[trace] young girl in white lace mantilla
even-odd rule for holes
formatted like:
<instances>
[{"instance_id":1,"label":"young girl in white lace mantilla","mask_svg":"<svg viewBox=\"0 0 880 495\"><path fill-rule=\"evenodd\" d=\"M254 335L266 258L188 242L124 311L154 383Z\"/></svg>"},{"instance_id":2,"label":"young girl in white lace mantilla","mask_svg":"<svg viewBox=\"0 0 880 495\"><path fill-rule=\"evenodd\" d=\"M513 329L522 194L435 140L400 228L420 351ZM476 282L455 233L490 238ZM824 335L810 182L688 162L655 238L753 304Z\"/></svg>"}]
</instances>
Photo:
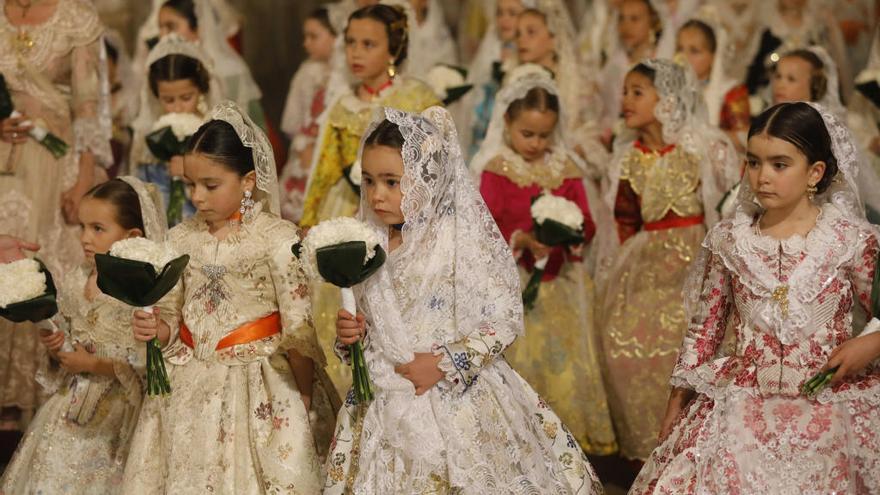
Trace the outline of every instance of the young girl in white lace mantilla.
<instances>
[{"instance_id":1,"label":"young girl in white lace mantilla","mask_svg":"<svg viewBox=\"0 0 880 495\"><path fill-rule=\"evenodd\" d=\"M340 313L336 328L340 344L350 345L366 333L364 351L376 397L370 403L357 403L352 392L340 414L327 468L325 493L396 494L450 493L479 494L522 492L578 494L601 493L602 487L573 437L553 412L500 355L523 330L520 284L511 253L474 185L463 162L452 119L444 109L433 107L418 115L386 108L367 131L360 151L363 173L360 218L374 228L389 256L382 268L354 290L364 314Z\"/></svg>"}]
</instances>

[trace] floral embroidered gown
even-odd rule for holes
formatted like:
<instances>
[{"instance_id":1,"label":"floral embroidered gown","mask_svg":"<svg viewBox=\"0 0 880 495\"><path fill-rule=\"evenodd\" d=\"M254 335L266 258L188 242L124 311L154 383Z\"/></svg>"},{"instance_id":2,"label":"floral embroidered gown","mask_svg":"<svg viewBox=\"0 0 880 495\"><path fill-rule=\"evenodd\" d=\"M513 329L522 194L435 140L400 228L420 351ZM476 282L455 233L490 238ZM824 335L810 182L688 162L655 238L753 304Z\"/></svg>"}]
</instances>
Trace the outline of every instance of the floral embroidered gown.
<instances>
[{"instance_id":1,"label":"floral embroidered gown","mask_svg":"<svg viewBox=\"0 0 880 495\"><path fill-rule=\"evenodd\" d=\"M132 337L131 328L133 308L99 292L93 299L87 299L84 290L91 269L82 267L69 274L59 292L59 316L56 320L69 327L72 338L93 350L98 357L112 359L115 376L111 377L91 374L73 375L66 373L54 362L45 361L36 378L51 396L39 409L0 482L0 492L10 495L35 493L100 494L115 493L119 490L131 435L136 423L145 390L141 381L142 364L137 368L130 363L144 363L145 347ZM170 325L176 325L181 294L180 289L175 289L156 305L163 320ZM88 386L77 390L71 387L81 379L88 380Z\"/></svg>"},{"instance_id":2,"label":"floral embroidered gown","mask_svg":"<svg viewBox=\"0 0 880 495\"><path fill-rule=\"evenodd\" d=\"M681 293L688 267L695 257L705 233L700 186L700 163L697 156L673 145L659 152L650 151L637 142L622 158L620 179L615 206L615 216L622 245L604 276L598 318L607 373L606 379L609 404L622 456L645 460L655 446L669 391L668 381L686 325Z\"/></svg>"},{"instance_id":3,"label":"floral embroidered gown","mask_svg":"<svg viewBox=\"0 0 880 495\"><path fill-rule=\"evenodd\" d=\"M78 171L78 152L93 152L97 163L109 165L113 161L110 147L111 127L109 108L102 108L102 101L107 104L105 62L102 58L102 26L91 2L84 0L59 0L54 13L44 23L17 27L11 24L4 13L0 10L0 72L4 77L15 108L66 142L71 150L58 160L33 138L14 145L0 141L0 232L39 242L41 258L60 282L66 272L76 269L82 259L77 227L65 223L61 211L61 194L75 184ZM38 334L31 323L15 324L2 320L0 326L0 392L0 408L12 406L31 410L39 404L38 387L34 379L38 365Z\"/></svg>"},{"instance_id":4,"label":"floral embroidered gown","mask_svg":"<svg viewBox=\"0 0 880 495\"><path fill-rule=\"evenodd\" d=\"M177 251L191 255L182 281L184 289L182 319L191 333L195 350L184 344L176 330L165 351L173 393L166 397L150 397L146 399L134 437L125 475L124 493L314 494L321 491L319 449L324 451L332 433L334 412L329 395L324 394L323 355L317 343L311 321L308 285L298 260L292 255L291 246L298 241L296 226L271 214L260 211L258 203L254 219L242 223L241 230L220 241L214 237L198 214L169 231L169 241ZM312 426L284 352L292 348L315 361L316 379L311 408L317 419ZM261 339L216 350L219 341L240 326L276 312L280 312L281 332Z\"/></svg>"},{"instance_id":5,"label":"floral embroidered gown","mask_svg":"<svg viewBox=\"0 0 880 495\"><path fill-rule=\"evenodd\" d=\"M587 453L601 455L614 453L616 445L599 364L598 339L593 329L594 285L581 260L559 246L551 251L534 308L524 314L526 333L505 351L505 356L516 371L545 399L566 425ZM546 191L574 202L581 208L585 219L584 231L587 245L595 234L583 182L583 174L562 149L557 148L545 158L545 167L528 164L510 148L505 147L499 156L489 162L482 173L480 190L504 238L509 242L516 233L532 231L533 223L530 211L531 199ZM528 251L515 252L521 281L524 288L534 268L534 256Z\"/></svg>"},{"instance_id":6,"label":"floral embroidered gown","mask_svg":"<svg viewBox=\"0 0 880 495\"><path fill-rule=\"evenodd\" d=\"M344 176L344 171L355 163L362 136L370 121L376 108L387 106L409 111L419 111L439 103L433 91L421 81L397 75L390 87L380 91L373 102L362 101L350 90L338 97L327 112L315 153L315 162L311 170L306 191L300 227L309 228L324 220L341 216L354 216L358 206L358 194ZM318 283L313 290L315 326L324 352L332 355L335 338L335 319L341 304L338 288L329 284ZM334 359L328 364L327 371L340 393L344 395L352 381L347 366Z\"/></svg>"},{"instance_id":7,"label":"floral embroidered gown","mask_svg":"<svg viewBox=\"0 0 880 495\"><path fill-rule=\"evenodd\" d=\"M853 337L852 310L857 303L870 312L871 287L878 253L877 230L863 221L853 221L834 204L826 203L811 233L780 240L762 235L748 216L724 221L711 230L704 243L688 311L692 315L671 380L673 386L694 389L697 393L666 440L651 455L630 493L700 494L704 493L855 494L880 493L880 367L876 361L864 371L809 399L801 394L800 387L823 367L834 347ZM736 350L729 352L722 346L726 333L734 333Z\"/></svg>"}]
</instances>

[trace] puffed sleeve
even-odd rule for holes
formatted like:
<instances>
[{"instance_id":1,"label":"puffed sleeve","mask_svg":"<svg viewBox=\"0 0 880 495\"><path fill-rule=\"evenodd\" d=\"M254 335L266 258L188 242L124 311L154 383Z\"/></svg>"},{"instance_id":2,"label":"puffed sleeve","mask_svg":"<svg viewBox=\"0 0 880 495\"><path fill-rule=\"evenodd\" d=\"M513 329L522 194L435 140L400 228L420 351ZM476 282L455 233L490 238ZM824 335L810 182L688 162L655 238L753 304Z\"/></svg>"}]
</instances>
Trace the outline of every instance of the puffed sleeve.
<instances>
[{"instance_id":1,"label":"puffed sleeve","mask_svg":"<svg viewBox=\"0 0 880 495\"><path fill-rule=\"evenodd\" d=\"M733 306L730 274L720 257L704 247L693 267L689 282L685 287L686 313L688 317L688 326L670 382L673 386L692 389L696 387L694 370L712 360L717 354L723 342L726 328Z\"/></svg>"},{"instance_id":2,"label":"puffed sleeve","mask_svg":"<svg viewBox=\"0 0 880 495\"><path fill-rule=\"evenodd\" d=\"M318 343L311 312L311 302L308 282L300 261L293 253L292 247L300 240L295 226L286 222L278 221L283 224L274 229L272 234L275 244L270 257L270 272L275 291L282 328L282 338L278 348L283 351L294 349L304 356L312 359L319 368L326 364L325 357Z\"/></svg>"},{"instance_id":3,"label":"puffed sleeve","mask_svg":"<svg viewBox=\"0 0 880 495\"><path fill-rule=\"evenodd\" d=\"M71 83L74 142L74 151L78 153L91 152L99 164L109 167L113 162L110 140L112 136L112 123L109 104L109 85L107 73L107 63L103 37L99 37L88 44L74 47L71 53L71 64L72 68Z\"/></svg>"}]
</instances>

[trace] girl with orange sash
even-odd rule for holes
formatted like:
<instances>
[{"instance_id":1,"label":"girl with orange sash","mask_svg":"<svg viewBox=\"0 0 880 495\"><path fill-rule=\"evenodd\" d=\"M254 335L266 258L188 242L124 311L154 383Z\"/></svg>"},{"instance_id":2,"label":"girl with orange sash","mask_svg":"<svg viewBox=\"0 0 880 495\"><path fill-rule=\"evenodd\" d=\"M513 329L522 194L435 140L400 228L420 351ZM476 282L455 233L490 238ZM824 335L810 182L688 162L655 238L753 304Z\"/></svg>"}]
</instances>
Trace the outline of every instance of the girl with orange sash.
<instances>
[{"instance_id":1,"label":"girl with orange sash","mask_svg":"<svg viewBox=\"0 0 880 495\"><path fill-rule=\"evenodd\" d=\"M668 60L650 59L635 66L626 76L622 108L629 135L619 135L611 171L611 187L606 198L607 205L613 208L621 245L615 254L600 260L598 322L608 372L606 379L609 404L622 456L633 459L645 460L655 445L668 394L668 378L686 327L681 293L687 268L698 251L707 229L718 219L715 208L724 193L737 182L739 171L736 151L726 135L708 124L697 110L702 98L691 72Z\"/></svg>"},{"instance_id":2,"label":"girl with orange sash","mask_svg":"<svg viewBox=\"0 0 880 495\"><path fill-rule=\"evenodd\" d=\"M215 106L208 120L190 140L190 149L184 157L185 180L198 213L170 231L168 240L178 252L191 255L183 280L184 299L180 329L136 324L135 337L144 341L156 336L164 342L172 393L165 397L147 398L134 436L124 479L124 493L200 493L208 491L221 494L320 493L320 455L328 447L338 400L323 370L325 362L312 323L308 284L291 246L299 241L297 227L279 217L279 190L271 148L263 132L232 101Z\"/></svg>"}]
</instances>

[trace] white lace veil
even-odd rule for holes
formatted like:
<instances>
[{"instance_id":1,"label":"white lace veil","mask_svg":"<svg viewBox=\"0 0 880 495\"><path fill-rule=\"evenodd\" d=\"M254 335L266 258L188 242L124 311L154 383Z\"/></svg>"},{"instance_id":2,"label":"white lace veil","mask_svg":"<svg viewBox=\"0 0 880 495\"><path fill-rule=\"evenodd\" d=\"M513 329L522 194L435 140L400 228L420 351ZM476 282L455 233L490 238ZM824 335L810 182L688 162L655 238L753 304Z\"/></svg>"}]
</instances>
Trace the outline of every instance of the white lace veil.
<instances>
[{"instance_id":1,"label":"white lace veil","mask_svg":"<svg viewBox=\"0 0 880 495\"><path fill-rule=\"evenodd\" d=\"M487 164L494 158L500 154L504 147L508 145L505 141L505 114L512 103L525 97L532 88L542 88L551 94L559 97L559 91L556 84L548 70L536 64L523 64L515 69L506 77L504 85L497 94L486 136L479 150L471 161L470 166L471 172L478 181L481 174ZM566 132L564 122L565 107L561 105L559 118L553 134L553 146L563 146L567 151L569 143L565 140ZM580 162L579 157L572 156L573 160Z\"/></svg>"},{"instance_id":2,"label":"white lace veil","mask_svg":"<svg viewBox=\"0 0 880 495\"><path fill-rule=\"evenodd\" d=\"M134 131L131 154L132 170L135 170L138 164L152 159L145 143L145 139L154 124L163 114L160 103L150 88L149 80L149 69L153 63L169 55L182 55L199 61L210 76L209 87L209 92L205 97L205 108L199 109L202 114L206 113L210 108L223 100L223 92L220 81L215 77L212 61L199 45L187 41L173 33L167 36L162 37L149 53L142 71L143 84L141 85L138 115L131 124Z\"/></svg>"},{"instance_id":3,"label":"white lace veil","mask_svg":"<svg viewBox=\"0 0 880 495\"><path fill-rule=\"evenodd\" d=\"M209 112L208 120L221 120L231 124L244 145L252 150L252 155L255 168L257 190L254 194L254 200L263 203L263 208L275 215L280 216L279 187L273 151L268 139L262 130L235 102L227 100L217 105Z\"/></svg>"},{"instance_id":4,"label":"white lace veil","mask_svg":"<svg viewBox=\"0 0 880 495\"><path fill-rule=\"evenodd\" d=\"M403 241L377 273L357 288L364 310L372 324L372 341L393 363L405 363L413 360L413 352L429 352L433 343L431 332L454 324L456 341L482 328L505 328L518 335L523 334L522 309L519 279L512 255L489 210L472 181L464 162L451 115L441 107L432 107L417 115L385 107L364 135L366 139L381 121L386 119L399 126L404 142L402 149L404 172L400 185L403 196L401 207L405 221L402 231ZM374 227L387 249L388 227L375 214L362 194L359 218ZM411 389L412 385L397 374L386 387Z\"/></svg>"},{"instance_id":5,"label":"white lace veil","mask_svg":"<svg viewBox=\"0 0 880 495\"><path fill-rule=\"evenodd\" d=\"M740 162L738 153L728 137L716 127L708 123L702 96L698 90L693 72L689 67L683 67L670 60L660 59L648 59L641 62L655 71L654 83L659 99L654 111L655 116L662 125L664 143L674 144L699 158L701 182L700 187L706 225L711 226L719 219L715 208L723 197L740 179ZM612 167L610 173L610 186L607 190L605 203L613 209L619 183L621 162L625 154L631 149L635 136L631 131L617 138Z\"/></svg>"},{"instance_id":6,"label":"white lace veil","mask_svg":"<svg viewBox=\"0 0 880 495\"><path fill-rule=\"evenodd\" d=\"M424 23L413 25L410 30L412 41L410 46L415 51L417 56L409 60L409 69L412 73L421 74L426 73L437 64L458 65L458 49L447 24L441 3L437 0L428 0L428 10Z\"/></svg>"},{"instance_id":7,"label":"white lace veil","mask_svg":"<svg viewBox=\"0 0 880 495\"><path fill-rule=\"evenodd\" d=\"M826 77L827 83L825 94L816 102L827 110L835 114L838 119L845 119L846 115L846 109L843 105L840 98L840 90L838 66L824 47L814 45L806 48L820 59L823 65L822 71Z\"/></svg>"},{"instance_id":8,"label":"white lace veil","mask_svg":"<svg viewBox=\"0 0 880 495\"><path fill-rule=\"evenodd\" d=\"M141 211L142 219L145 231L144 234L147 239L158 242L164 241L166 233L168 229L166 216L161 196L155 185L143 182L139 179L133 176L120 176L119 179L130 185L137 193Z\"/></svg>"}]
</instances>

